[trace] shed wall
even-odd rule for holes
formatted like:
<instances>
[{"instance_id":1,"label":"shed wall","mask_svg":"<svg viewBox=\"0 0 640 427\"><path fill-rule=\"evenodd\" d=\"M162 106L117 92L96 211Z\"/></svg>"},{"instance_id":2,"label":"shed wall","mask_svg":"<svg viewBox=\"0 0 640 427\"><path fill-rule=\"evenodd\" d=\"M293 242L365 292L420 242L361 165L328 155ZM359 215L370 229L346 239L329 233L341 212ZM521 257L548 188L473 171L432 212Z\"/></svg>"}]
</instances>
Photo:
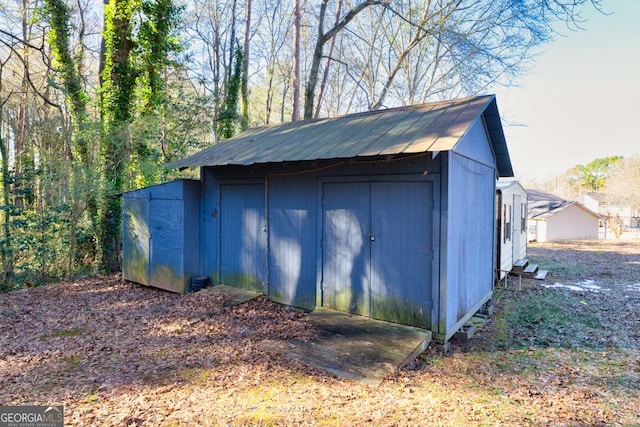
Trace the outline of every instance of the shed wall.
<instances>
[{"instance_id":1,"label":"shed wall","mask_svg":"<svg viewBox=\"0 0 640 427\"><path fill-rule=\"evenodd\" d=\"M440 309L437 327L433 331L437 337L446 341L492 296L493 282L495 183L495 166L485 165L453 152L448 152L447 195L443 231L441 253ZM484 144L488 150L488 144L485 136L484 141L476 141L477 144Z\"/></svg>"},{"instance_id":2,"label":"shed wall","mask_svg":"<svg viewBox=\"0 0 640 427\"><path fill-rule=\"evenodd\" d=\"M481 117L473 123L464 136L455 147L455 153L474 160L474 161L494 168L496 164L495 156L488 141L485 125Z\"/></svg>"},{"instance_id":3,"label":"shed wall","mask_svg":"<svg viewBox=\"0 0 640 427\"><path fill-rule=\"evenodd\" d=\"M223 282L220 259L222 258L220 243L224 231L220 215L225 209L221 204L221 188L231 183L261 185L264 192L266 222L268 229L265 293L278 302L310 309L321 303L321 291L320 286L322 266L320 261L321 237L318 227L321 208L321 180L339 180L343 179L360 181L381 180L406 180L431 181L437 177L441 169L439 157L432 159L431 153L400 160L382 159L337 160L321 162L302 162L244 167L207 167L202 170L202 239L201 248L203 273L209 275L215 284Z\"/></svg>"},{"instance_id":4,"label":"shed wall","mask_svg":"<svg viewBox=\"0 0 640 427\"><path fill-rule=\"evenodd\" d=\"M178 180L126 193L123 196L123 278L139 283L169 290L174 292L183 293L188 291L191 278L199 273L199 182L191 180Z\"/></svg>"},{"instance_id":5,"label":"shed wall","mask_svg":"<svg viewBox=\"0 0 640 427\"><path fill-rule=\"evenodd\" d=\"M598 239L598 218L577 205L573 204L559 212L552 215L547 218L546 238L545 241L549 241L573 239Z\"/></svg>"},{"instance_id":6,"label":"shed wall","mask_svg":"<svg viewBox=\"0 0 640 427\"><path fill-rule=\"evenodd\" d=\"M229 183L261 183L264 189L267 230L267 292L275 301L311 309L322 303L322 235L320 215L322 211L322 182L335 181L369 182L438 179L438 190L433 197L437 200L433 207L438 225L434 227L434 257L431 301L426 306L433 303L432 330L444 340L448 340L470 316L491 297L493 280L495 185L495 162L487 164L493 156L482 122L478 121L462 140L463 154L444 152L434 156L430 153L397 161L381 158L265 165L217 167L205 168L202 173L202 271L220 282L220 237L223 230L216 213L222 211L220 187ZM479 163L472 156L482 159Z\"/></svg>"}]
</instances>

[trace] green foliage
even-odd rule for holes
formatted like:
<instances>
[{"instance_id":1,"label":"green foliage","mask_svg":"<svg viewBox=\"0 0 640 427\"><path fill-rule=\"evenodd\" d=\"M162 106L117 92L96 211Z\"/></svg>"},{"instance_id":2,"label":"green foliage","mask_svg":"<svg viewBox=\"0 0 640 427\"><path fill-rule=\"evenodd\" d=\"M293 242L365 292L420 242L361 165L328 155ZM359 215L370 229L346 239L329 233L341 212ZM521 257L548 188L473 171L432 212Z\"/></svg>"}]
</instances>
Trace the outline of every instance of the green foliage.
<instances>
[{"instance_id":1,"label":"green foliage","mask_svg":"<svg viewBox=\"0 0 640 427\"><path fill-rule=\"evenodd\" d=\"M105 5L104 11L105 17L105 27L103 33L105 50L104 67L102 74L102 110L103 126L107 131L113 127L119 128L125 123L129 123L132 116L135 81L138 73L131 60L131 53L134 47L132 32L134 24L133 19L135 13L140 6L142 0L124 0L122 1L112 1Z\"/></svg>"},{"instance_id":2,"label":"green foliage","mask_svg":"<svg viewBox=\"0 0 640 427\"><path fill-rule=\"evenodd\" d=\"M139 94L142 111L148 112L163 102L166 82L163 72L166 67L177 64L169 59L173 54L183 50L182 42L175 30L179 23L184 6L176 6L174 0L155 0L142 2L141 10L144 17L140 25L136 40L136 46L137 66L140 71L138 79Z\"/></svg>"},{"instance_id":3,"label":"green foliage","mask_svg":"<svg viewBox=\"0 0 640 427\"><path fill-rule=\"evenodd\" d=\"M576 179L579 185L589 191L599 191L603 189L608 179L612 168L617 164L623 160L623 156L612 156L610 157L600 158L596 159L585 165L578 165L574 168L576 173Z\"/></svg>"},{"instance_id":4,"label":"green foliage","mask_svg":"<svg viewBox=\"0 0 640 427\"><path fill-rule=\"evenodd\" d=\"M102 153L105 183L101 224L101 235L103 266L107 271L117 271L119 267L121 217L121 200L119 194L125 190L125 177L132 174L138 183L145 184L155 181L153 166L159 163L158 149L145 138L136 138L132 126L137 117L147 118L156 113L158 108L163 102L166 91L163 73L170 62L170 54L182 48L179 40L173 33L183 9L175 5L173 0L128 0L113 2L105 5L105 28L104 32L105 60L102 75L102 116L103 120ZM136 109L136 96L139 101L140 110Z\"/></svg>"},{"instance_id":5,"label":"green foliage","mask_svg":"<svg viewBox=\"0 0 640 427\"><path fill-rule=\"evenodd\" d=\"M91 81L83 62L82 28L74 25L75 12L68 0L43 0L34 22L41 21L48 30L46 40L53 59L51 73L46 75L51 91L46 93L55 103L59 92L64 98L65 108L28 111L25 145L18 166L12 163L9 145L0 138L2 165L2 198L0 202L0 256L2 264L2 290L8 290L28 282L32 284L94 271L98 263L111 271L119 268L121 203L120 195L123 191L172 179L178 172L161 166L166 162L182 157L211 139L214 120L210 113L210 99L197 96L185 76L178 54L184 48L176 31L184 8L172 0L112 0L105 4L104 53L99 90L92 100Z\"/></svg>"},{"instance_id":6,"label":"green foliage","mask_svg":"<svg viewBox=\"0 0 640 427\"><path fill-rule=\"evenodd\" d=\"M235 134L241 121L241 118L238 112L238 108L240 96L240 90L242 82L242 73L243 53L241 48L237 45L234 61L233 73L230 76L227 87L227 96L222 110L219 114L218 121L218 131L221 138L229 138Z\"/></svg>"},{"instance_id":7,"label":"green foliage","mask_svg":"<svg viewBox=\"0 0 640 427\"><path fill-rule=\"evenodd\" d=\"M0 235L0 247L7 258L4 263L10 263L11 270L0 287L4 292L26 284L35 286L68 276L68 261L72 222L76 222L76 228L82 250L73 254L76 258L76 273L83 270L90 271L93 261L93 237L90 221L85 217L75 218L73 208L69 202L72 200L67 183L69 176L69 162L53 163L46 169L38 168L28 165L21 175L16 175L13 170L8 170L6 182L11 197L8 204L4 203L0 205L0 209L8 220L6 226L10 232Z\"/></svg>"},{"instance_id":8,"label":"green foliage","mask_svg":"<svg viewBox=\"0 0 640 427\"><path fill-rule=\"evenodd\" d=\"M48 21L51 28L48 34L48 39L51 46L54 58L54 65L57 69L63 84L59 89L64 93L71 108L71 115L76 124L81 130L87 115L86 111L88 98L83 88L81 75L78 71L78 66L80 59L72 58L70 42L70 11L64 0L45 0L43 8L44 16ZM80 143L78 147L85 162L88 154L86 143Z\"/></svg>"}]
</instances>

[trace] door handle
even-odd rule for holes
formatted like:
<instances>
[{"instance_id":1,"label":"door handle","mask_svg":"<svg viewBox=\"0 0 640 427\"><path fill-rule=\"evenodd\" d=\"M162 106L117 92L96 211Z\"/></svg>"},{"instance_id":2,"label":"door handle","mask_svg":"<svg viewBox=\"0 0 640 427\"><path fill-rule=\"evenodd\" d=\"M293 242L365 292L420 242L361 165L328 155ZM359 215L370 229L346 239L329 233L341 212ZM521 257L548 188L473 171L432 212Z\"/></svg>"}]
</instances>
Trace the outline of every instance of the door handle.
<instances>
[{"instance_id":1,"label":"door handle","mask_svg":"<svg viewBox=\"0 0 640 427\"><path fill-rule=\"evenodd\" d=\"M370 241L375 241L375 233L370 233L369 235Z\"/></svg>"}]
</instances>

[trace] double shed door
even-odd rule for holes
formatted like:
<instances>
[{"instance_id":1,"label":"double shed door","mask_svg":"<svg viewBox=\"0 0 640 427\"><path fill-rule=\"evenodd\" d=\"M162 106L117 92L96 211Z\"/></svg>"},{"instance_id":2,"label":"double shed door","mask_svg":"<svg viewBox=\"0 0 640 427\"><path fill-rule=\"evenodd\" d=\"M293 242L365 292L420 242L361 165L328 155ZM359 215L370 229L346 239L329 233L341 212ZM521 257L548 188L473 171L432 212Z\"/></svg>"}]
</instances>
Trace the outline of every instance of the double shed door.
<instances>
[{"instance_id":1,"label":"double shed door","mask_svg":"<svg viewBox=\"0 0 640 427\"><path fill-rule=\"evenodd\" d=\"M430 327L432 300L433 224L434 207L433 183L429 181L387 182L331 182L323 184L322 205L322 303L324 307L371 317L378 319L425 327Z\"/></svg>"}]
</instances>

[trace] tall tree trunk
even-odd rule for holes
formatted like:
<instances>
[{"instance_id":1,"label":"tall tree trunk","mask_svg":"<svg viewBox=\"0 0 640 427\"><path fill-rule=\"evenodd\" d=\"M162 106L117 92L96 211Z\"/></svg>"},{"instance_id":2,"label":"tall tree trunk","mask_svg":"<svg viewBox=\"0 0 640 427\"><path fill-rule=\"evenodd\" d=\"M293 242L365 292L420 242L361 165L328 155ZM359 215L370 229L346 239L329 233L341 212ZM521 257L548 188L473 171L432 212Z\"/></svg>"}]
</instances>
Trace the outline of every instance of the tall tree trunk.
<instances>
[{"instance_id":1,"label":"tall tree trunk","mask_svg":"<svg viewBox=\"0 0 640 427\"><path fill-rule=\"evenodd\" d=\"M22 190L26 183L23 174L23 162L25 154L25 148L27 121L27 114L29 99L29 72L30 50L25 48L23 56L22 78L20 91L22 95L18 107L18 116L14 144L14 175L15 179L14 184L14 193L15 203L17 207L22 207L24 203ZM21 23L22 40L28 41L29 31L28 0L22 0Z\"/></svg>"},{"instance_id":2,"label":"tall tree trunk","mask_svg":"<svg viewBox=\"0 0 640 427\"><path fill-rule=\"evenodd\" d=\"M104 167L105 188L103 196L103 208L101 218L102 267L108 271L114 272L120 270L121 210L122 206L121 195L124 188L124 174L126 170L129 151L130 127L133 115L133 105L136 71L130 59L134 46L131 36L133 17L140 4L138 0L112 0L105 4L105 27L104 31L105 59L102 77L102 119L103 123L102 140L102 152Z\"/></svg>"},{"instance_id":3,"label":"tall tree trunk","mask_svg":"<svg viewBox=\"0 0 640 427\"><path fill-rule=\"evenodd\" d=\"M335 36L331 41L329 48L328 56L323 73L323 76L318 93L318 97L316 105L314 114L314 118L319 118L320 109L324 92L328 78L332 55L335 45ZM336 12L334 25L337 25L341 14L343 2L342 0L339 0L338 7Z\"/></svg>"},{"instance_id":4,"label":"tall tree trunk","mask_svg":"<svg viewBox=\"0 0 640 427\"><path fill-rule=\"evenodd\" d=\"M329 30L325 34L324 29L324 20L327 8L328 0L323 0L320 10L318 24L318 32L310 69L305 91L304 118L309 119L313 118L315 92L318 82L319 70L323 54L325 44L334 37L352 20L361 12L370 6L377 5L383 5L387 2L380 0L366 0L356 5L340 20Z\"/></svg>"},{"instance_id":5,"label":"tall tree trunk","mask_svg":"<svg viewBox=\"0 0 640 427\"><path fill-rule=\"evenodd\" d=\"M6 285L10 283L13 275L13 263L12 236L10 224L11 222L11 212L10 208L11 204L9 189L10 189L10 182L8 154L9 150L3 136L3 123L4 115L3 108L9 97L0 101L0 161L2 185L2 226L3 238L0 247L0 254L2 265L2 275L0 278L1 282ZM3 73L6 62L0 62L0 94L3 94Z\"/></svg>"},{"instance_id":6,"label":"tall tree trunk","mask_svg":"<svg viewBox=\"0 0 640 427\"><path fill-rule=\"evenodd\" d=\"M64 0L45 0L45 14L51 28L49 40L55 57L58 63L58 73L61 77L66 101L71 117L71 135L72 145L71 150L72 156L71 181L72 215L70 227L70 240L67 271L68 276L72 273L75 254L76 232L81 210L81 200L86 201L90 221L94 237L94 259L100 249L98 236L99 224L98 201L95 193L96 185L96 175L93 171L93 155L87 135L88 115L87 109L88 97L84 89L80 73L81 65L77 59L72 55L71 38L69 31L71 24L70 11ZM80 49L80 59L82 50Z\"/></svg>"},{"instance_id":7,"label":"tall tree trunk","mask_svg":"<svg viewBox=\"0 0 640 427\"><path fill-rule=\"evenodd\" d=\"M11 210L9 165L8 158L8 150L2 135L2 107L0 104L0 150L2 174L2 199L3 209L2 222L3 240L0 246L0 254L2 261L2 277L0 277L3 284L10 284L13 274L13 260L11 224ZM0 71L0 88L2 75Z\"/></svg>"},{"instance_id":8,"label":"tall tree trunk","mask_svg":"<svg viewBox=\"0 0 640 427\"><path fill-rule=\"evenodd\" d=\"M295 0L294 9L294 40L293 59L292 88L293 92L292 95L292 121L298 121L300 116L300 55L301 19L300 0ZM323 7L326 7L326 0L323 3ZM324 13L324 10L320 13Z\"/></svg>"},{"instance_id":9,"label":"tall tree trunk","mask_svg":"<svg viewBox=\"0 0 640 427\"><path fill-rule=\"evenodd\" d=\"M244 130L248 128L249 122L249 99L248 86L249 64L250 35L251 27L251 0L245 0L245 33L243 49L243 61L241 87L242 100L241 109L241 129Z\"/></svg>"}]
</instances>

